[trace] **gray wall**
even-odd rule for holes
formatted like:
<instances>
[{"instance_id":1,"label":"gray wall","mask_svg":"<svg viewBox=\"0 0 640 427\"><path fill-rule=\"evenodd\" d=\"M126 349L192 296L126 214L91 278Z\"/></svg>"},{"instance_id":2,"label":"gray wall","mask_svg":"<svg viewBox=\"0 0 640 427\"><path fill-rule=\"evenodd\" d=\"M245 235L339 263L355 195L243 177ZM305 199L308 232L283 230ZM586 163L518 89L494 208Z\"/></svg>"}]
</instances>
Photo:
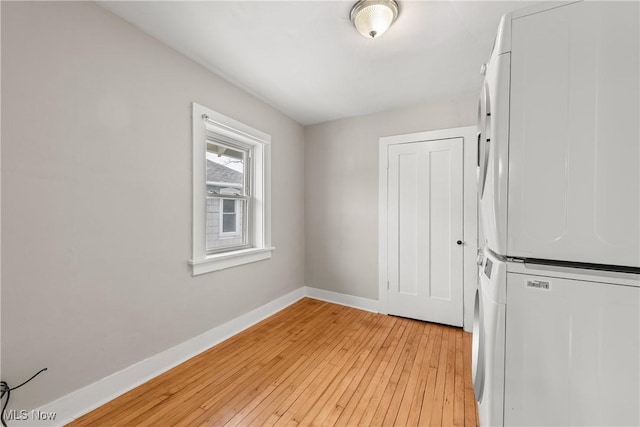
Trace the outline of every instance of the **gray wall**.
<instances>
[{"instance_id":1,"label":"gray wall","mask_svg":"<svg viewBox=\"0 0 640 427\"><path fill-rule=\"evenodd\" d=\"M378 154L380 137L430 130L475 125L476 115L477 93L453 99L431 103L427 105L329 122L305 127L305 285L350 295L378 300Z\"/></svg>"},{"instance_id":2,"label":"gray wall","mask_svg":"<svg viewBox=\"0 0 640 427\"><path fill-rule=\"evenodd\" d=\"M303 131L302 126L92 3L56 3L2 2L2 310L2 378L15 385L44 366L50 370L12 396L11 408L31 408L50 401L184 341L304 285L303 172ZM191 105L192 100L272 135L272 240L277 249L269 260L191 278L187 262L191 255Z\"/></svg>"}]
</instances>

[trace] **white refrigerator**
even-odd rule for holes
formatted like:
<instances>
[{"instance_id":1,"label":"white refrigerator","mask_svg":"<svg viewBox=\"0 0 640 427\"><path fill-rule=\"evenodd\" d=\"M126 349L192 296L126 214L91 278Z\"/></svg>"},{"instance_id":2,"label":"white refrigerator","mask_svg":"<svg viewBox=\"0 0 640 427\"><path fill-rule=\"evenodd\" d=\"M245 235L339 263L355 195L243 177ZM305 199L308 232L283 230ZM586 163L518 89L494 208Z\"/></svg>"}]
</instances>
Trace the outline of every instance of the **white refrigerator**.
<instances>
[{"instance_id":1,"label":"white refrigerator","mask_svg":"<svg viewBox=\"0 0 640 427\"><path fill-rule=\"evenodd\" d=\"M509 425L640 425L640 131L639 2L575 2L544 4L504 15L485 72L479 106L478 150L480 214L485 248L506 264L506 307L504 348L496 351L497 357L503 357L504 381L501 416L488 422Z\"/></svg>"}]
</instances>

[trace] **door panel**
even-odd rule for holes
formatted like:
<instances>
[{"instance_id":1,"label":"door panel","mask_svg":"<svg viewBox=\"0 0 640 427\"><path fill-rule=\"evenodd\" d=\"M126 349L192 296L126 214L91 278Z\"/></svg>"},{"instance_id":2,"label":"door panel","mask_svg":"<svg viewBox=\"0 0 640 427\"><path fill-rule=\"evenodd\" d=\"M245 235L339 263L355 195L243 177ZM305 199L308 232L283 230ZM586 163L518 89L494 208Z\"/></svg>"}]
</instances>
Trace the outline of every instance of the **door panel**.
<instances>
[{"instance_id":1,"label":"door panel","mask_svg":"<svg viewBox=\"0 0 640 427\"><path fill-rule=\"evenodd\" d=\"M430 257L429 261L430 271L428 296L446 301L451 299L452 272L453 268L452 261L455 256L451 250L438 250L442 248L452 248L452 242L461 237L453 236L451 227L441 226L451 222L452 196L452 163L451 152L448 148L440 151L431 151L427 153L429 164L429 194L430 192L428 223L430 234ZM462 252L457 249L457 253Z\"/></svg>"},{"instance_id":2,"label":"door panel","mask_svg":"<svg viewBox=\"0 0 640 427\"><path fill-rule=\"evenodd\" d=\"M462 160L462 138L449 139L390 145L388 149L388 238L388 312L392 314L453 325L462 326L463 316L462 292L463 246L455 244L457 240L462 240L462 196Z\"/></svg>"},{"instance_id":3,"label":"door panel","mask_svg":"<svg viewBox=\"0 0 640 427\"><path fill-rule=\"evenodd\" d=\"M416 232L418 224L418 204L419 200L418 193L418 153L403 153L398 156L398 180L397 184L398 194L398 204L404 208L398 210L399 216L399 235L403 237L399 241L399 253L403 256L399 257L399 278L398 289L400 293L407 295L418 295L418 270L419 263L417 257L418 236Z\"/></svg>"}]
</instances>

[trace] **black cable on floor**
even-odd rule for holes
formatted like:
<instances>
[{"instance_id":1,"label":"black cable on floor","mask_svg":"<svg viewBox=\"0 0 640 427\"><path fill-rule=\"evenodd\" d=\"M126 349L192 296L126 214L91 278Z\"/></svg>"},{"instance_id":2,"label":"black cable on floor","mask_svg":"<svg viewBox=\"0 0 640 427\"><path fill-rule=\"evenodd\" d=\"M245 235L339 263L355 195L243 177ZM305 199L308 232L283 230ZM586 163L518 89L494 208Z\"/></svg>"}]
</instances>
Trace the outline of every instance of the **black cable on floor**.
<instances>
[{"instance_id":1,"label":"black cable on floor","mask_svg":"<svg viewBox=\"0 0 640 427\"><path fill-rule=\"evenodd\" d=\"M28 383L41 373L47 370L47 368L43 368L35 374L30 378L19 385L14 387L10 387L6 381L0 381L0 401L6 396L6 400L2 406L2 410L0 414L0 421L4 427L8 427L4 418L5 412L9 402L10 396L11 391L15 390L23 386Z\"/></svg>"}]
</instances>

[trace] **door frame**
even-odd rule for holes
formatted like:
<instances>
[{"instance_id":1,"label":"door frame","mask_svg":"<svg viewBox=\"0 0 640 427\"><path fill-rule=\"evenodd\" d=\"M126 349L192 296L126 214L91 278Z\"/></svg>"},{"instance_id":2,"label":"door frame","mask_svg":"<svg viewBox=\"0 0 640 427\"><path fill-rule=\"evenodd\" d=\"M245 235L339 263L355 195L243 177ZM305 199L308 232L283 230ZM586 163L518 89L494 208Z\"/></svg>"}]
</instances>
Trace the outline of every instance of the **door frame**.
<instances>
[{"instance_id":1,"label":"door frame","mask_svg":"<svg viewBox=\"0 0 640 427\"><path fill-rule=\"evenodd\" d=\"M463 256L463 321L464 331L471 332L473 328L473 313L475 292L477 288L478 270L476 262L478 254L478 214L476 170L477 160L477 126L460 127L381 137L379 141L379 164L378 217L379 221L378 230L379 244L378 273L379 291L378 295L379 303L379 313L388 314L387 284L388 280L387 260L388 242L387 212L388 204L388 168L389 164L388 149L389 145L411 143L442 139L463 138L463 239L464 243Z\"/></svg>"}]
</instances>

